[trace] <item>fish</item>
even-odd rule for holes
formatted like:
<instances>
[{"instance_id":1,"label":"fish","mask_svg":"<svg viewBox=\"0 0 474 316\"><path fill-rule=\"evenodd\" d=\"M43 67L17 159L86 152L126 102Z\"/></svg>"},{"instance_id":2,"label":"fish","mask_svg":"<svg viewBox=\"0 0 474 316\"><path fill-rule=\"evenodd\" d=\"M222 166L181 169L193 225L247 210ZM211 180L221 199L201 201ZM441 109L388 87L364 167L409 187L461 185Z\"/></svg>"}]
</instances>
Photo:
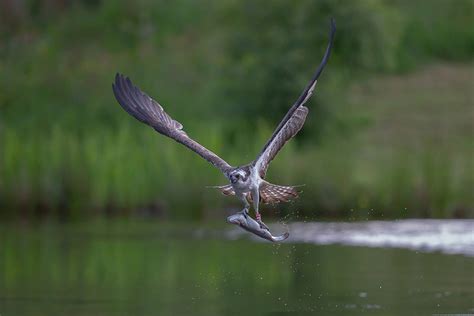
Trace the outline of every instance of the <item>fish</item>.
<instances>
[{"instance_id":1,"label":"fish","mask_svg":"<svg viewBox=\"0 0 474 316\"><path fill-rule=\"evenodd\" d=\"M268 228L262 228L259 223L250 216L243 212L241 212L227 217L227 222L239 226L243 229L271 242L280 242L285 240L290 236L288 231L281 235L277 236L272 235Z\"/></svg>"}]
</instances>

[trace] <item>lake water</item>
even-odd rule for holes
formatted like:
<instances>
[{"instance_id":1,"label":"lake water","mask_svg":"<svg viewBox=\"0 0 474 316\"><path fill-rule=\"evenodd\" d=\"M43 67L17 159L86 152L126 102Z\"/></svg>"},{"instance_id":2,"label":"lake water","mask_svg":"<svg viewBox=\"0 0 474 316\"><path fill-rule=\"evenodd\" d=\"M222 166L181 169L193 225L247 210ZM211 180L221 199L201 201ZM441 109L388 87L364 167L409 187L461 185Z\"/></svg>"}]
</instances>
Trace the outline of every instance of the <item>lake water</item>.
<instances>
[{"instance_id":1,"label":"lake water","mask_svg":"<svg viewBox=\"0 0 474 316\"><path fill-rule=\"evenodd\" d=\"M36 226L0 225L0 316L41 315L322 315L347 315L368 313L372 315L443 314L474 314L474 221L414 221L349 223L294 223L289 225L291 235L287 243L275 244L254 239L236 227L228 225L207 226L161 223L157 221L127 222L98 222L83 224L43 224ZM284 228L275 224L275 230Z\"/></svg>"}]
</instances>

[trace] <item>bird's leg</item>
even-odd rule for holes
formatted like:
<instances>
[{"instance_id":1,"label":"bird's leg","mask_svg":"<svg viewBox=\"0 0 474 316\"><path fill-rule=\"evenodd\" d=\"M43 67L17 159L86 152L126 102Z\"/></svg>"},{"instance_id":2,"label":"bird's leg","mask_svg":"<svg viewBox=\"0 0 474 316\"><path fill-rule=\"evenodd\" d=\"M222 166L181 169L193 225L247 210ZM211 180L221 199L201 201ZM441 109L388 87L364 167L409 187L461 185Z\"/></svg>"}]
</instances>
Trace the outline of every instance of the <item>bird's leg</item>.
<instances>
[{"instance_id":1,"label":"bird's leg","mask_svg":"<svg viewBox=\"0 0 474 316\"><path fill-rule=\"evenodd\" d=\"M248 214L250 205L246 198L245 194L241 194L237 197L244 203L244 209L243 209L239 212L238 213L242 214L246 217Z\"/></svg>"},{"instance_id":2,"label":"bird's leg","mask_svg":"<svg viewBox=\"0 0 474 316\"><path fill-rule=\"evenodd\" d=\"M256 219L260 226L260 228L264 229L269 230L268 226L261 220L261 216L259 212L259 188L257 187L253 189L252 190L252 194L253 206L255 211Z\"/></svg>"}]
</instances>

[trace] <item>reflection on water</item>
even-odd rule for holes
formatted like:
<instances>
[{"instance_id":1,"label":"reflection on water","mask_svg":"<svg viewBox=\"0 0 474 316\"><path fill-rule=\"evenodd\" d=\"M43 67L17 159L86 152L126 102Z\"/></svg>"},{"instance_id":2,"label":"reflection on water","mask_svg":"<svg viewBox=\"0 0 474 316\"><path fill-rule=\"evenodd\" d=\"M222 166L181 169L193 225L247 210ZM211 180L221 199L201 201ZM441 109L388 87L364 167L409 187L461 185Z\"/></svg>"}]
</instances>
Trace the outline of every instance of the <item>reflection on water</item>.
<instances>
[{"instance_id":1,"label":"reflection on water","mask_svg":"<svg viewBox=\"0 0 474 316\"><path fill-rule=\"evenodd\" d=\"M279 245L247 239L230 240L222 238L232 226L207 228L205 233L196 238L197 227L141 222L78 225L42 225L38 227L0 227L0 315L7 315L270 315L274 314L311 315L317 312L345 315L369 311L373 314L395 314L470 313L474 313L474 261L472 257L435 253L424 253L394 248L374 248L302 243L287 243ZM296 238L303 226L296 224L290 228Z\"/></svg>"}]
</instances>

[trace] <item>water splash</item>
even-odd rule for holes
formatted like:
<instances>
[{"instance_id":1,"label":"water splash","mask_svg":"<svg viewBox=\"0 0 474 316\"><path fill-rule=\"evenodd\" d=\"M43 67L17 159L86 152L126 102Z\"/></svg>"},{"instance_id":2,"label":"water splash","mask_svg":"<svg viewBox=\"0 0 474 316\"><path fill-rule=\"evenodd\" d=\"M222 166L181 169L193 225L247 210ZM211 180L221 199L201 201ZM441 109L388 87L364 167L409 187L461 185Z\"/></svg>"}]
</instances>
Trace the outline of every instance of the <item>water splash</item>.
<instances>
[{"instance_id":1,"label":"water splash","mask_svg":"<svg viewBox=\"0 0 474 316\"><path fill-rule=\"evenodd\" d=\"M459 254L474 257L474 220L442 220L408 219L409 220L386 221L344 222L297 222L289 224L290 236L286 242L293 243L303 242L324 245L335 244L370 247L403 248L424 252L441 252L447 254ZM234 239L243 235L234 231L229 233ZM277 229L279 224L272 226Z\"/></svg>"},{"instance_id":2,"label":"water splash","mask_svg":"<svg viewBox=\"0 0 474 316\"><path fill-rule=\"evenodd\" d=\"M290 237L289 242L303 242L319 244L336 244L375 247L385 247L404 248L426 252L439 251L448 254L460 254L468 256L474 256L474 220L431 220L409 219L411 220L387 221L374 221L350 223L346 222L328 223L290 223Z\"/></svg>"}]
</instances>

